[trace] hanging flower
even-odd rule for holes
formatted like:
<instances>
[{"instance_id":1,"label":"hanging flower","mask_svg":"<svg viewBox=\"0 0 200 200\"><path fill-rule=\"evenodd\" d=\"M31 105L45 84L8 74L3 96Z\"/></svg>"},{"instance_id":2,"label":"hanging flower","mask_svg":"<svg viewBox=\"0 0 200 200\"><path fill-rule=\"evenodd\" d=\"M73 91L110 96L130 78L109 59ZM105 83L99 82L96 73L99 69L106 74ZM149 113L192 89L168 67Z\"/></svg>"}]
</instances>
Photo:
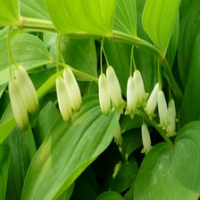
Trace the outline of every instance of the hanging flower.
<instances>
[{"instance_id":1,"label":"hanging flower","mask_svg":"<svg viewBox=\"0 0 200 200\"><path fill-rule=\"evenodd\" d=\"M168 138L169 137L171 137L176 135L176 130L175 132L176 126L176 113L175 104L173 99L170 99L168 106L168 112L169 122L170 124L168 125L166 130Z\"/></svg>"},{"instance_id":2,"label":"hanging flower","mask_svg":"<svg viewBox=\"0 0 200 200\"><path fill-rule=\"evenodd\" d=\"M19 66L19 68L15 70L16 78L17 82L18 82L21 94L23 99L26 106L26 107L30 113L35 113L38 109L39 105L37 96L36 91L32 82L28 74L25 69L21 66Z\"/></svg>"},{"instance_id":3,"label":"hanging flower","mask_svg":"<svg viewBox=\"0 0 200 200\"><path fill-rule=\"evenodd\" d=\"M150 151L152 147L151 144L151 140L149 132L146 124L144 122L141 129L142 135L143 148L141 152L141 153L145 153L146 154Z\"/></svg>"},{"instance_id":4,"label":"hanging flower","mask_svg":"<svg viewBox=\"0 0 200 200\"><path fill-rule=\"evenodd\" d=\"M28 114L27 109L24 104L23 98L21 94L19 85L17 81L15 80L11 80L9 83L9 93L11 105L14 117L18 126L21 130L26 130L28 126Z\"/></svg>"},{"instance_id":5,"label":"hanging flower","mask_svg":"<svg viewBox=\"0 0 200 200\"><path fill-rule=\"evenodd\" d=\"M123 111L123 103L121 91L120 85L114 70L111 66L109 66L106 71L106 75L108 83L108 85L110 96L114 107L117 112L122 113Z\"/></svg>"},{"instance_id":6,"label":"hanging flower","mask_svg":"<svg viewBox=\"0 0 200 200\"><path fill-rule=\"evenodd\" d=\"M81 97L81 95L79 87L77 82L72 71L68 66L64 71L63 73L64 75L64 81L66 85L71 105L71 106L75 111L79 110L80 107L82 102Z\"/></svg>"},{"instance_id":7,"label":"hanging flower","mask_svg":"<svg viewBox=\"0 0 200 200\"><path fill-rule=\"evenodd\" d=\"M58 77L56 81L56 87L58 103L61 114L64 120L64 121L68 122L71 118L72 114L72 111L69 97L66 87L65 83L61 77Z\"/></svg>"},{"instance_id":8,"label":"hanging flower","mask_svg":"<svg viewBox=\"0 0 200 200\"><path fill-rule=\"evenodd\" d=\"M99 98L100 106L102 111L105 115L109 115L108 114L110 110L110 98L108 86L107 80L104 74L101 74L99 77L99 83L98 81L99 91Z\"/></svg>"},{"instance_id":9,"label":"hanging flower","mask_svg":"<svg viewBox=\"0 0 200 200\"><path fill-rule=\"evenodd\" d=\"M137 108L136 90L135 85L134 79L131 75L128 80L127 87L127 107L126 114L130 114L131 119L135 118L134 117L134 114Z\"/></svg>"},{"instance_id":10,"label":"hanging flower","mask_svg":"<svg viewBox=\"0 0 200 200\"><path fill-rule=\"evenodd\" d=\"M145 91L144 84L142 77L139 71L137 70L135 70L134 73L134 78L136 91L136 95L138 107L140 106L144 106L148 95Z\"/></svg>"},{"instance_id":11,"label":"hanging flower","mask_svg":"<svg viewBox=\"0 0 200 200\"><path fill-rule=\"evenodd\" d=\"M158 93L158 109L160 121L160 127L161 125L162 129L166 129L169 124L169 120L168 115L167 105L164 94L162 90L159 90Z\"/></svg>"},{"instance_id":12,"label":"hanging flower","mask_svg":"<svg viewBox=\"0 0 200 200\"><path fill-rule=\"evenodd\" d=\"M153 90L151 94L150 95L149 100L148 98L147 104L144 110L145 110L145 111L148 115L151 120L154 116L154 112L157 105L158 99L159 84L157 82L156 85L155 85Z\"/></svg>"}]
</instances>

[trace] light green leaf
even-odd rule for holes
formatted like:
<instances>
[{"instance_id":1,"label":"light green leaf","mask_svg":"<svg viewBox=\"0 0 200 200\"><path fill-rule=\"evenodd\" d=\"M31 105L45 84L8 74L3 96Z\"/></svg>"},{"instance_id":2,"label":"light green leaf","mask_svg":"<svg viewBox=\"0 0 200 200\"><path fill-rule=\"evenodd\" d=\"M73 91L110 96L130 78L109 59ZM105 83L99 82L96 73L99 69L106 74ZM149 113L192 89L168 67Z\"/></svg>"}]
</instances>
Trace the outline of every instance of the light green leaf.
<instances>
[{"instance_id":1,"label":"light green leaf","mask_svg":"<svg viewBox=\"0 0 200 200\"><path fill-rule=\"evenodd\" d=\"M109 191L110 192L105 192L100 195L100 196L95 199L98 200L112 200L110 199L115 200L124 200L124 198L119 194L115 192Z\"/></svg>"},{"instance_id":2,"label":"light green leaf","mask_svg":"<svg viewBox=\"0 0 200 200\"><path fill-rule=\"evenodd\" d=\"M34 141L33 134L30 127L29 127L27 131L24 132L20 131L18 127L15 127L7 139L6 139L5 143L9 145L11 152L11 159L9 168L8 179L7 189L6 193L6 197L7 199L11 199L20 200L22 190L27 170L32 159L36 151L35 143Z\"/></svg>"},{"instance_id":3,"label":"light green leaf","mask_svg":"<svg viewBox=\"0 0 200 200\"><path fill-rule=\"evenodd\" d=\"M136 37L137 35L137 13L136 0L117 0L116 5L116 9L115 13L114 24L113 29L120 32L124 33L131 36Z\"/></svg>"},{"instance_id":4,"label":"light green leaf","mask_svg":"<svg viewBox=\"0 0 200 200\"><path fill-rule=\"evenodd\" d=\"M46 10L46 8L43 0L20 0L20 7L21 15L27 17L41 19L49 20L49 16Z\"/></svg>"},{"instance_id":5,"label":"light green leaf","mask_svg":"<svg viewBox=\"0 0 200 200\"><path fill-rule=\"evenodd\" d=\"M23 66L24 67L28 70L51 62L49 54L45 46L42 42L41 40L34 36L26 34L22 34L11 37L11 47L12 53L15 59L18 64ZM0 41L1 42L0 51L1 52L0 57L1 62L0 63L0 77L1 77L0 81L0 85L5 83L9 81L8 55L7 40L5 37L4 39ZM13 72L14 70L14 64L13 66Z\"/></svg>"},{"instance_id":6,"label":"light green leaf","mask_svg":"<svg viewBox=\"0 0 200 200\"><path fill-rule=\"evenodd\" d=\"M88 34L102 36L108 36L108 37L112 35L112 29L116 0L84 0L86 1L78 0L73 1L69 0L62 1L64 0L45 0L46 6L49 13L50 17L56 28L60 33L65 34Z\"/></svg>"},{"instance_id":7,"label":"light green leaf","mask_svg":"<svg viewBox=\"0 0 200 200\"><path fill-rule=\"evenodd\" d=\"M20 18L18 4L18 0L8 0L10 1L4 0L0 0L0 26L17 25L19 25L20 21Z\"/></svg>"},{"instance_id":8,"label":"light green leaf","mask_svg":"<svg viewBox=\"0 0 200 200\"><path fill-rule=\"evenodd\" d=\"M174 27L178 12L181 0L147 0L143 13L142 22L144 28L148 35L158 48L160 51L162 57L166 57L165 56L170 39Z\"/></svg>"},{"instance_id":9,"label":"light green leaf","mask_svg":"<svg viewBox=\"0 0 200 200\"><path fill-rule=\"evenodd\" d=\"M79 112L74 113L72 121L69 123L64 122L61 117L58 119L34 157L29 169L25 182L22 195L22 200L30 199L46 200L55 199L65 191L83 171L89 164L97 158L97 157L110 143L117 127L118 119L114 111L110 111L109 116L104 116L101 112L99 105L98 97L96 95L83 98L83 104Z\"/></svg>"},{"instance_id":10,"label":"light green leaf","mask_svg":"<svg viewBox=\"0 0 200 200\"><path fill-rule=\"evenodd\" d=\"M70 200L72 194L74 189L75 184L73 183L58 199L55 200Z\"/></svg>"},{"instance_id":11,"label":"light green leaf","mask_svg":"<svg viewBox=\"0 0 200 200\"><path fill-rule=\"evenodd\" d=\"M0 199L4 200L5 198L6 189L7 185L8 169L10 161L10 150L8 146L6 145L0 145Z\"/></svg>"}]
</instances>

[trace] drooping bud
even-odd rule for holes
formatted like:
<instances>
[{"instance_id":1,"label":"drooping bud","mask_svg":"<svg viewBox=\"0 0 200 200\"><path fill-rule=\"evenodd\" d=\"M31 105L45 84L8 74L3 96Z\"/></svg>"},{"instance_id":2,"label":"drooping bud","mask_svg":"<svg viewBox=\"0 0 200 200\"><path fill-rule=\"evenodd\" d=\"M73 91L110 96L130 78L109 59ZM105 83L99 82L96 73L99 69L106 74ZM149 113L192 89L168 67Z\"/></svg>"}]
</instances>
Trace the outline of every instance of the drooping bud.
<instances>
[{"instance_id":1,"label":"drooping bud","mask_svg":"<svg viewBox=\"0 0 200 200\"><path fill-rule=\"evenodd\" d=\"M99 98L100 106L102 111L105 115L109 115L108 114L110 110L110 98L108 86L107 80L104 74L101 74L99 77L99 85L98 83L99 89Z\"/></svg>"},{"instance_id":2,"label":"drooping bud","mask_svg":"<svg viewBox=\"0 0 200 200\"><path fill-rule=\"evenodd\" d=\"M69 97L65 83L61 77L58 77L56 81L56 87L58 103L61 114L64 120L64 121L68 122L70 120L72 115L72 111Z\"/></svg>"},{"instance_id":3,"label":"drooping bud","mask_svg":"<svg viewBox=\"0 0 200 200\"><path fill-rule=\"evenodd\" d=\"M110 96L114 107L117 112L122 113L123 111L123 102L122 98L121 89L120 85L114 70L111 66L109 66L106 71L106 75L108 83L108 85Z\"/></svg>"},{"instance_id":4,"label":"drooping bud","mask_svg":"<svg viewBox=\"0 0 200 200\"><path fill-rule=\"evenodd\" d=\"M147 154L150 150L152 148L151 144L151 140L149 132L146 124L144 122L141 129L142 133L142 136L143 148L141 152L142 153L143 153Z\"/></svg>"},{"instance_id":5,"label":"drooping bud","mask_svg":"<svg viewBox=\"0 0 200 200\"><path fill-rule=\"evenodd\" d=\"M157 105L158 99L159 84L157 83L154 87L154 88L151 94L150 95L149 100L148 98L147 104L144 110L145 110L145 111L148 115L151 120L154 116L154 112Z\"/></svg>"},{"instance_id":6,"label":"drooping bud","mask_svg":"<svg viewBox=\"0 0 200 200\"><path fill-rule=\"evenodd\" d=\"M19 68L15 70L16 75L16 79L19 85L21 93L22 96L27 109L30 113L35 113L38 109L39 105L37 96L36 91L32 82L28 74L25 69L21 66L19 66Z\"/></svg>"},{"instance_id":7,"label":"drooping bud","mask_svg":"<svg viewBox=\"0 0 200 200\"><path fill-rule=\"evenodd\" d=\"M137 108L137 104L136 91L134 78L131 75L128 80L127 87L127 107L126 114L130 114L131 119L135 118L134 117L135 112Z\"/></svg>"},{"instance_id":8,"label":"drooping bud","mask_svg":"<svg viewBox=\"0 0 200 200\"><path fill-rule=\"evenodd\" d=\"M162 90L159 90L158 93L158 109L160 121L160 127L161 125L162 129L166 129L169 124L169 120L168 115L167 105L164 94Z\"/></svg>"},{"instance_id":9,"label":"drooping bud","mask_svg":"<svg viewBox=\"0 0 200 200\"><path fill-rule=\"evenodd\" d=\"M14 117L16 122L18 126L21 130L26 130L28 126L28 114L27 109L25 105L22 97L21 94L18 82L15 80L11 80L9 83L9 93L11 105Z\"/></svg>"},{"instance_id":10,"label":"drooping bud","mask_svg":"<svg viewBox=\"0 0 200 200\"><path fill-rule=\"evenodd\" d=\"M176 135L176 130L175 132L176 126L176 113L175 104L173 99L170 99L168 106L168 112L169 122L170 124L168 125L166 130L168 138L169 137L171 137Z\"/></svg>"},{"instance_id":11,"label":"drooping bud","mask_svg":"<svg viewBox=\"0 0 200 200\"><path fill-rule=\"evenodd\" d=\"M145 104L145 100L146 100L148 95L145 91L144 84L141 74L138 70L135 70L134 73L134 77L136 92L137 101L138 107L140 106L144 106Z\"/></svg>"},{"instance_id":12,"label":"drooping bud","mask_svg":"<svg viewBox=\"0 0 200 200\"><path fill-rule=\"evenodd\" d=\"M80 107L82 102L80 90L77 82L72 71L68 66L64 71L63 73L64 77L64 82L65 82L70 101L72 109L76 111L79 110Z\"/></svg>"}]
</instances>

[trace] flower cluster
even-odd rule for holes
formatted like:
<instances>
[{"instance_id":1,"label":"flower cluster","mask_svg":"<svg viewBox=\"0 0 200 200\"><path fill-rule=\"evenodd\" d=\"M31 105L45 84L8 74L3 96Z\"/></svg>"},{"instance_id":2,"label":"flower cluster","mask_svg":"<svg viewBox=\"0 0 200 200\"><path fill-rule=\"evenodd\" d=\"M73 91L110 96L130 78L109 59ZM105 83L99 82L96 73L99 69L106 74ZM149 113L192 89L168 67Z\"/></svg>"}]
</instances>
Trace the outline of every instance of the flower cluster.
<instances>
[{"instance_id":1,"label":"flower cluster","mask_svg":"<svg viewBox=\"0 0 200 200\"><path fill-rule=\"evenodd\" d=\"M16 79L11 80L9 83L9 95L10 97L11 105L15 119L17 124L21 130L26 130L28 126L28 112L33 113L35 113L38 109L39 105L37 96L36 91L32 82L29 76L26 71L22 66L18 66L18 67L15 72L16 76Z\"/></svg>"},{"instance_id":2,"label":"flower cluster","mask_svg":"<svg viewBox=\"0 0 200 200\"><path fill-rule=\"evenodd\" d=\"M106 71L106 76L102 73L99 77L99 84L98 82L99 88L99 97L100 105L102 112L106 115L108 115L110 108L110 99L111 99L113 106L117 112L122 113L123 111L123 101L121 92L121 88L118 80L114 70L111 66L109 66Z\"/></svg>"},{"instance_id":3,"label":"flower cluster","mask_svg":"<svg viewBox=\"0 0 200 200\"><path fill-rule=\"evenodd\" d=\"M59 76L56 81L56 87L58 103L61 114L64 120L64 121L68 122L71 119L72 115L72 109L75 111L79 110L80 107L82 102L80 90L77 82L72 71L68 66L64 71L63 74L64 80L63 78Z\"/></svg>"}]
</instances>

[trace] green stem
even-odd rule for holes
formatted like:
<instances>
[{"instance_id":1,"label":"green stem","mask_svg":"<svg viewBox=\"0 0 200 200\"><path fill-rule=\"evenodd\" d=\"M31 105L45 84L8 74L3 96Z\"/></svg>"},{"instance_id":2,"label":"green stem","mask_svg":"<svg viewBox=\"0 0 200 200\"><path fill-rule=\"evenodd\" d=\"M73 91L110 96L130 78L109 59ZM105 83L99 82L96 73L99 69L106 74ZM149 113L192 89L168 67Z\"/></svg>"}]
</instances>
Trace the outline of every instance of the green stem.
<instances>
[{"instance_id":1,"label":"green stem","mask_svg":"<svg viewBox=\"0 0 200 200\"><path fill-rule=\"evenodd\" d=\"M59 71L59 65L58 64L59 60L60 46L61 34L59 34L58 37L57 43L58 41L57 48L57 60L56 60L57 74Z\"/></svg>"},{"instance_id":2,"label":"green stem","mask_svg":"<svg viewBox=\"0 0 200 200\"><path fill-rule=\"evenodd\" d=\"M162 128L158 126L156 121L154 120L150 120L146 114L142 111L141 110L137 110L136 113L138 115L144 119L154 127L159 133L167 143L169 146L173 146L173 144L171 140L167 137L165 132Z\"/></svg>"},{"instance_id":3,"label":"green stem","mask_svg":"<svg viewBox=\"0 0 200 200\"><path fill-rule=\"evenodd\" d=\"M101 74L103 74L103 57L102 59L103 55L103 48L104 38L102 38L100 52L100 64Z\"/></svg>"},{"instance_id":4,"label":"green stem","mask_svg":"<svg viewBox=\"0 0 200 200\"><path fill-rule=\"evenodd\" d=\"M162 75L161 77L160 63L158 58L158 76L159 88L161 91L162 87L162 77L161 79Z\"/></svg>"},{"instance_id":5,"label":"green stem","mask_svg":"<svg viewBox=\"0 0 200 200\"><path fill-rule=\"evenodd\" d=\"M65 68L66 66L70 68L73 72L73 73L77 75L88 79L97 83L98 83L98 78L95 77L88 74L75 69L72 67L64 63L57 62L59 63L57 64Z\"/></svg>"},{"instance_id":6,"label":"green stem","mask_svg":"<svg viewBox=\"0 0 200 200\"><path fill-rule=\"evenodd\" d=\"M130 75L131 77L133 72L132 71L133 60L133 56L134 46L132 45L131 51L130 64Z\"/></svg>"}]
</instances>

